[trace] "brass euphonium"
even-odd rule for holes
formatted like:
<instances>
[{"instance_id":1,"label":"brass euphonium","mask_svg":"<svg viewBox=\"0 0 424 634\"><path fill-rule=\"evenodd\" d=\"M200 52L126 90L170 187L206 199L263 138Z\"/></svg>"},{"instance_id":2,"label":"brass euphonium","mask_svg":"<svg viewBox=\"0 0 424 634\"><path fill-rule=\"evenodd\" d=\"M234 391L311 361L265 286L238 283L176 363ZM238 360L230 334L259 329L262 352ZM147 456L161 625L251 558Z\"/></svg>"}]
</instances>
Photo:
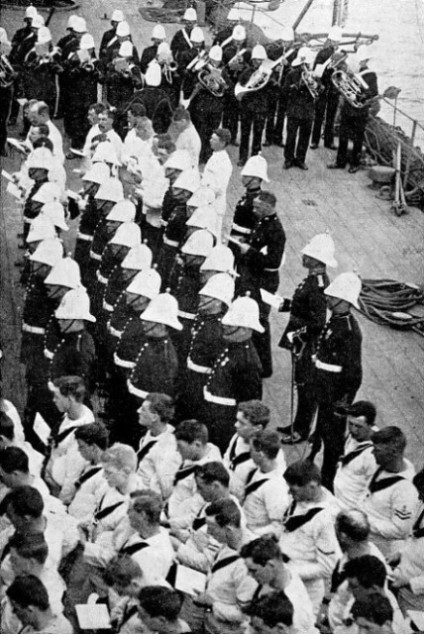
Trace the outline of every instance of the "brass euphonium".
<instances>
[{"instance_id":1,"label":"brass euphonium","mask_svg":"<svg viewBox=\"0 0 424 634\"><path fill-rule=\"evenodd\" d=\"M349 103L354 109L361 109L368 104L363 101L364 92L368 87L367 83L358 75L351 71L337 70L332 75L331 80L334 86Z\"/></svg>"},{"instance_id":2,"label":"brass euphonium","mask_svg":"<svg viewBox=\"0 0 424 634\"><path fill-rule=\"evenodd\" d=\"M228 85L222 75L222 72L219 68L215 67L208 63L205 68L201 69L198 74L198 80L202 86L206 89L212 94L217 97L222 97Z\"/></svg>"},{"instance_id":3,"label":"brass euphonium","mask_svg":"<svg viewBox=\"0 0 424 634\"><path fill-rule=\"evenodd\" d=\"M308 68L307 64L303 64L303 68L301 76L301 81L307 88L313 99L317 99L319 94L319 83L314 76L312 71Z\"/></svg>"}]
</instances>

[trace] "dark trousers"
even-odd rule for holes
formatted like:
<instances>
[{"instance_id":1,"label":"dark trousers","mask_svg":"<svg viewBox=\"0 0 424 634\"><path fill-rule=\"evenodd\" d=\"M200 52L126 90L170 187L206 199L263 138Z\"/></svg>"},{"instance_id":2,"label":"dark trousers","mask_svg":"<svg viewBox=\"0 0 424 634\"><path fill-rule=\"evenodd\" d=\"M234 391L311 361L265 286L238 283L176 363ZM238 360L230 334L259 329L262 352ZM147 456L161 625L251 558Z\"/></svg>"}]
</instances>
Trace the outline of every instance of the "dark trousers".
<instances>
[{"instance_id":1,"label":"dark trousers","mask_svg":"<svg viewBox=\"0 0 424 634\"><path fill-rule=\"evenodd\" d=\"M235 143L237 137L238 131L238 125L240 113L240 102L232 95L228 94L223 97L224 101L224 106L222 123L222 127L228 129L231 134L231 142Z\"/></svg>"},{"instance_id":2,"label":"dark trousers","mask_svg":"<svg viewBox=\"0 0 424 634\"><path fill-rule=\"evenodd\" d=\"M299 359L292 355L292 363L294 363L294 378L297 394L297 407L292 429L305 439L310 431L317 408L317 403L314 388L314 366L312 361L313 347L308 343Z\"/></svg>"},{"instance_id":3,"label":"dark trousers","mask_svg":"<svg viewBox=\"0 0 424 634\"><path fill-rule=\"evenodd\" d=\"M223 455L224 454L234 433L234 426L236 418L237 406L229 406L212 403L205 401L202 413L202 421L207 425L209 436L209 441L218 446Z\"/></svg>"},{"instance_id":4,"label":"dark trousers","mask_svg":"<svg viewBox=\"0 0 424 634\"><path fill-rule=\"evenodd\" d=\"M339 165L346 165L348 145L350 138L353 142L353 145L350 162L351 166L359 166L367 121L367 117L361 116L352 117L347 115L342 114L339 132L339 144L336 162Z\"/></svg>"},{"instance_id":5,"label":"dark trousers","mask_svg":"<svg viewBox=\"0 0 424 634\"><path fill-rule=\"evenodd\" d=\"M287 121L287 133L284 156L286 161L290 162L297 161L301 164L305 162L306 155L309 144L313 121L309 119L288 116Z\"/></svg>"},{"instance_id":6,"label":"dark trousers","mask_svg":"<svg viewBox=\"0 0 424 634\"><path fill-rule=\"evenodd\" d=\"M260 308L260 322L264 329L264 333L253 332L252 339L259 356L262 366L262 378L268 378L272 376L273 368L272 361L271 340L271 336L269 320L270 306L260 302L259 306Z\"/></svg>"},{"instance_id":7,"label":"dark trousers","mask_svg":"<svg viewBox=\"0 0 424 634\"><path fill-rule=\"evenodd\" d=\"M334 95L331 93L326 92L318 98L315 105L315 116L312 134L312 143L318 145L320 141L323 122L325 115L324 138L324 146L329 147L333 145L334 141L334 125L339 99L339 95Z\"/></svg>"},{"instance_id":8,"label":"dark trousers","mask_svg":"<svg viewBox=\"0 0 424 634\"><path fill-rule=\"evenodd\" d=\"M10 114L13 95L13 87L8 88L0 90L0 155L4 152L7 136L7 124Z\"/></svg>"},{"instance_id":9,"label":"dark trousers","mask_svg":"<svg viewBox=\"0 0 424 634\"><path fill-rule=\"evenodd\" d=\"M199 159L201 163L206 163L212 154L212 150L210 146L210 139L213 131L219 127L222 115L222 111L214 112L206 112L202 109L196 111L192 110L191 113L192 122L196 129L201 140L201 150Z\"/></svg>"},{"instance_id":10,"label":"dark trousers","mask_svg":"<svg viewBox=\"0 0 424 634\"><path fill-rule=\"evenodd\" d=\"M275 144L282 144L284 124L287 106L287 100L280 96L276 95L274 99L273 95L268 101L268 109L265 135L268 143Z\"/></svg>"},{"instance_id":11,"label":"dark trousers","mask_svg":"<svg viewBox=\"0 0 424 634\"><path fill-rule=\"evenodd\" d=\"M262 136L265 124L266 113L260 112L256 112L252 110L244 110L241 115L241 135L239 157L239 161L247 161L249 154L250 137L252 132L253 132L251 151L251 156L256 155L261 151L262 143Z\"/></svg>"}]
</instances>

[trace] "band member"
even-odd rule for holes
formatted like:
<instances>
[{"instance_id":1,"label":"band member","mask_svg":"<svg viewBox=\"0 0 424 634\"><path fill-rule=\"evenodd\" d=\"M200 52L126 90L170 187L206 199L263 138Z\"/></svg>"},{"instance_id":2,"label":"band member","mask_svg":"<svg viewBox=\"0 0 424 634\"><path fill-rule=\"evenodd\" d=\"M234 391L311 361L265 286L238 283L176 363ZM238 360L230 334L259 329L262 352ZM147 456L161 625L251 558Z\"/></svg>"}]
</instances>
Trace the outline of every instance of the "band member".
<instances>
[{"instance_id":1,"label":"band member","mask_svg":"<svg viewBox=\"0 0 424 634\"><path fill-rule=\"evenodd\" d=\"M275 69L271 77L267 87L268 97L268 104L267 119L265 133L266 139L264 145L274 145L283 146L282 140L287 104L287 97L283 90L284 82L291 65L296 55L296 51L293 45L294 37L294 33L292 27L284 27L281 34L281 38L266 47L267 56L271 60L275 61L283 56L283 60Z\"/></svg>"},{"instance_id":2,"label":"band member","mask_svg":"<svg viewBox=\"0 0 424 634\"><path fill-rule=\"evenodd\" d=\"M236 27L240 20L240 16L239 12L235 7L231 7L226 18L226 22L224 28L219 31L215 37L213 41L213 45L218 45L222 46L225 41L228 40L228 42L232 40L233 31L235 27Z\"/></svg>"},{"instance_id":3,"label":"band member","mask_svg":"<svg viewBox=\"0 0 424 634\"><path fill-rule=\"evenodd\" d=\"M245 87L245 92L240 96L241 102L240 110L241 130L241 136L238 166L244 166L249 154L250 138L252 133L252 139L251 154L256 156L261 150L262 136L266 118L267 110L267 93L265 86L259 89L249 90L249 80L258 72L263 61L267 59L265 48L261 45L256 45L252 50L251 61L250 65L240 76L239 85Z\"/></svg>"},{"instance_id":4,"label":"band member","mask_svg":"<svg viewBox=\"0 0 424 634\"><path fill-rule=\"evenodd\" d=\"M190 39L191 32L197 22L197 14L194 8L187 8L184 14L182 21L183 27L175 33L170 45L173 57L179 65L179 56L192 48L192 43Z\"/></svg>"},{"instance_id":5,"label":"band member","mask_svg":"<svg viewBox=\"0 0 424 634\"><path fill-rule=\"evenodd\" d=\"M24 92L27 99L35 99L46 102L52 115L55 111L57 106L58 89L57 76L62 70L58 62L58 52L54 51L52 44L52 39L50 31L47 27L41 27L37 32L37 40L32 48L25 57L23 65L24 69L23 74Z\"/></svg>"},{"instance_id":6,"label":"band member","mask_svg":"<svg viewBox=\"0 0 424 634\"><path fill-rule=\"evenodd\" d=\"M129 102L133 95L134 91L142 86L142 79L140 69L133 61L134 57L134 46L131 41L125 41L119 47L118 54L108 65L105 76L102 78L106 86L108 103L116 108L121 109Z\"/></svg>"},{"instance_id":7,"label":"band member","mask_svg":"<svg viewBox=\"0 0 424 634\"><path fill-rule=\"evenodd\" d=\"M238 81L241 74L245 69L250 56L250 52L246 45L246 33L245 29L242 25L238 25L233 28L231 40L228 42L224 41L222 44L223 54L223 66L227 70L230 81L230 88L226 92L224 96L223 127L230 130L231 134L231 143L235 146L238 132L238 126L240 114L240 103L235 97L234 92L234 88Z\"/></svg>"},{"instance_id":8,"label":"band member","mask_svg":"<svg viewBox=\"0 0 424 634\"><path fill-rule=\"evenodd\" d=\"M206 60L205 41L204 33L201 28L196 26L191 31L190 36L191 48L179 53L176 59L178 65L178 69L182 76L183 80L182 89L183 99L189 99L194 89L196 82L196 69L199 62L200 64L202 59Z\"/></svg>"},{"instance_id":9,"label":"band member","mask_svg":"<svg viewBox=\"0 0 424 634\"><path fill-rule=\"evenodd\" d=\"M166 92L170 100L172 106L174 110L177 108L179 101L180 95L181 79L176 62L174 61L170 47L166 42L163 42L158 45L156 59L161 66L162 78L160 87Z\"/></svg>"},{"instance_id":10,"label":"band member","mask_svg":"<svg viewBox=\"0 0 424 634\"><path fill-rule=\"evenodd\" d=\"M280 308L280 312L290 311L290 318L280 342L279 346L291 351L294 368L294 379L297 391L297 409L293 423L278 430L283 432L282 442L289 444L300 442L308 437L317 407L313 389L314 369L313 356L316 351L317 342L326 320L326 300L324 292L329 283L326 266L338 266L334 256L335 249L333 240L329 234L318 234L302 249L302 264L308 271L308 275L299 285L296 289L292 300L285 299Z\"/></svg>"},{"instance_id":11,"label":"band member","mask_svg":"<svg viewBox=\"0 0 424 634\"><path fill-rule=\"evenodd\" d=\"M171 123L173 111L170 99L166 91L161 88L162 78L162 71L158 62L154 58L148 66L144 76L145 86L137 92L134 98L138 104L144 107L146 116L151 120L155 134L163 134L167 131Z\"/></svg>"},{"instance_id":12,"label":"band member","mask_svg":"<svg viewBox=\"0 0 424 634\"><path fill-rule=\"evenodd\" d=\"M188 109L191 115L192 121L200 137L202 144L200 155L200 163L206 163L212 154L212 150L210 146L210 140L213 130L219 127L222 116L224 104L223 99L224 92L228 89L229 82L225 80L225 73L220 68L222 60L222 49L218 46L213 46L210 50L207 57L208 61L204 68L202 81L198 75L198 81L191 96L190 104Z\"/></svg>"},{"instance_id":13,"label":"band member","mask_svg":"<svg viewBox=\"0 0 424 634\"><path fill-rule=\"evenodd\" d=\"M342 38L342 28L334 25L330 30L322 48L317 55L313 67L316 74L320 73L320 78L322 89L315 103L315 114L312 138L311 149L316 149L319 145L321 134L322 125L325 117L324 138L324 147L331 149L335 149L334 142L334 124L340 95L330 79L334 70L334 64L339 62L335 56L336 49ZM342 57L346 56L341 52Z\"/></svg>"},{"instance_id":14,"label":"band member","mask_svg":"<svg viewBox=\"0 0 424 634\"><path fill-rule=\"evenodd\" d=\"M157 24L153 29L151 38L152 44L144 49L141 55L140 62L140 67L143 74L145 74L147 70L149 63L157 57L158 48L161 43L165 42L166 38L166 34L165 29L161 24Z\"/></svg>"},{"instance_id":15,"label":"band member","mask_svg":"<svg viewBox=\"0 0 424 634\"><path fill-rule=\"evenodd\" d=\"M103 57L107 54L106 52L107 48L117 40L117 36L116 31L119 23L125 21L125 17L123 12L119 9L115 9L112 14L111 19L111 29L108 30L103 34L99 49L99 57Z\"/></svg>"},{"instance_id":16,"label":"band member","mask_svg":"<svg viewBox=\"0 0 424 634\"><path fill-rule=\"evenodd\" d=\"M9 56L9 61L17 71L20 71L24 59L26 55L33 46L36 40L36 31L32 27L33 20L37 14L37 10L31 5L26 8L23 20L25 26L17 30L12 38L11 49ZM10 125L15 125L19 112L20 107L17 98L22 92L18 75L15 79L14 90L14 97L11 110L9 122Z\"/></svg>"},{"instance_id":17,"label":"band member","mask_svg":"<svg viewBox=\"0 0 424 634\"><path fill-rule=\"evenodd\" d=\"M285 81L284 88L288 100L287 113L287 135L284 156L285 160L284 167L286 169L296 166L303 170L308 170L305 160L313 124L315 93L317 89L317 82L312 78L309 68L312 62L312 51L306 47L302 47L298 52L297 56L292 65L292 69L288 74Z\"/></svg>"},{"instance_id":18,"label":"band member","mask_svg":"<svg viewBox=\"0 0 424 634\"><path fill-rule=\"evenodd\" d=\"M355 173L359 170L363 142L364 140L365 130L369 116L371 103L378 94L378 86L376 73L368 69L369 54L364 46L359 48L356 54L356 59L359 65L359 72L356 78L361 85L361 92L356 98L354 103L345 98L342 105L339 135L339 147L335 163L328 166L331 169L344 169L347 162L347 152L349 139L353 139L353 146L351 154L349 173Z\"/></svg>"}]
</instances>

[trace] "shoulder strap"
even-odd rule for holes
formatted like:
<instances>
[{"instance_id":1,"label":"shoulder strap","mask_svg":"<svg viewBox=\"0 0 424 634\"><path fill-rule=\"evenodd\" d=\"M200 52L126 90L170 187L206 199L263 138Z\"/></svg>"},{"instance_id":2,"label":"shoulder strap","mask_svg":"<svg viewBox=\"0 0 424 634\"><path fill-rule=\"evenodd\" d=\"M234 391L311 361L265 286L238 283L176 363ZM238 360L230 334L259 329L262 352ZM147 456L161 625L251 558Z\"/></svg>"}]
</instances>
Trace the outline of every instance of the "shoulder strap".
<instances>
[{"instance_id":1,"label":"shoulder strap","mask_svg":"<svg viewBox=\"0 0 424 634\"><path fill-rule=\"evenodd\" d=\"M55 446L57 446L64 440L74 431L77 429L77 426L72 426L61 432L53 437L53 439Z\"/></svg>"},{"instance_id":2,"label":"shoulder strap","mask_svg":"<svg viewBox=\"0 0 424 634\"><path fill-rule=\"evenodd\" d=\"M214 564L211 570L212 574L217 571L223 568L240 559L239 555L233 555L218 561Z\"/></svg>"},{"instance_id":3,"label":"shoulder strap","mask_svg":"<svg viewBox=\"0 0 424 634\"><path fill-rule=\"evenodd\" d=\"M250 459L250 452L243 452L235 456L235 458L231 460L230 466L230 470L234 471L237 467Z\"/></svg>"},{"instance_id":4,"label":"shoulder strap","mask_svg":"<svg viewBox=\"0 0 424 634\"><path fill-rule=\"evenodd\" d=\"M292 532L298 529L311 520L316 515L324 509L321 507L317 507L309 510L304 514L290 517L285 521L284 526L287 532Z\"/></svg>"},{"instance_id":5,"label":"shoulder strap","mask_svg":"<svg viewBox=\"0 0 424 634\"><path fill-rule=\"evenodd\" d=\"M92 477L101 471L102 467L100 466L91 469L82 474L75 483L75 488L78 489L82 486L82 484L89 480Z\"/></svg>"},{"instance_id":6,"label":"shoulder strap","mask_svg":"<svg viewBox=\"0 0 424 634\"><path fill-rule=\"evenodd\" d=\"M152 440L142 447L137 454L138 463L140 463L146 456L152 448L157 442L157 440Z\"/></svg>"},{"instance_id":7,"label":"shoulder strap","mask_svg":"<svg viewBox=\"0 0 424 634\"><path fill-rule=\"evenodd\" d=\"M106 518L108 516L115 510L123 504L123 501L119 501L121 502L118 502L113 505L107 507L100 510L95 513L94 518L95 520L99 521Z\"/></svg>"},{"instance_id":8,"label":"shoulder strap","mask_svg":"<svg viewBox=\"0 0 424 634\"><path fill-rule=\"evenodd\" d=\"M382 471L382 467L379 467L374 474L368 486L369 492L372 494L378 492L387 488L395 484L400 481L406 479L402 476L396 476L385 478L381 480L377 481L378 477Z\"/></svg>"},{"instance_id":9,"label":"shoulder strap","mask_svg":"<svg viewBox=\"0 0 424 634\"><path fill-rule=\"evenodd\" d=\"M370 447L372 447L372 443L368 443L356 449L357 450L352 451L345 455L340 458L340 462L344 467L357 457L361 455L364 451Z\"/></svg>"}]
</instances>

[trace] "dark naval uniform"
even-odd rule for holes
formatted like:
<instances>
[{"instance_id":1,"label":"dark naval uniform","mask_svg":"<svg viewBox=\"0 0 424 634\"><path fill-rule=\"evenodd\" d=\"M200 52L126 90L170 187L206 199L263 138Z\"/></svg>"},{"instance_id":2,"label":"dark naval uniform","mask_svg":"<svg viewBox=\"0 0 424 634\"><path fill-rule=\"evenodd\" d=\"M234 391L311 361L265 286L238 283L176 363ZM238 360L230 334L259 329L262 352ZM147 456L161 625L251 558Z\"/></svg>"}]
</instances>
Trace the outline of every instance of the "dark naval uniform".
<instances>
[{"instance_id":1,"label":"dark naval uniform","mask_svg":"<svg viewBox=\"0 0 424 634\"><path fill-rule=\"evenodd\" d=\"M272 366L271 343L269 320L270 306L262 301L260 293L261 288L273 294L277 291L280 279L279 272L284 252L286 238L284 230L278 217L275 213L257 221L248 240L250 247L246 254L241 255L238 270L240 277L236 282L236 294L240 295L248 291L258 303L260 312L260 322L265 329L264 333L253 333L253 340L258 352L263 368L263 379L272 376Z\"/></svg>"},{"instance_id":2,"label":"dark naval uniform","mask_svg":"<svg viewBox=\"0 0 424 634\"><path fill-rule=\"evenodd\" d=\"M173 208L171 213L168 219L163 238L163 242L158 255L158 270L162 279L162 289L165 290L168 286L173 265L178 251L184 240L186 231L187 211L186 203L178 202Z\"/></svg>"},{"instance_id":3,"label":"dark naval uniform","mask_svg":"<svg viewBox=\"0 0 424 634\"><path fill-rule=\"evenodd\" d=\"M80 267L82 283L87 287L89 280L88 272L90 260L90 252L94 234L97 225L102 215L102 211L98 209L94 195L89 194L86 199L87 204L81 215L78 229L75 249L74 254L74 258Z\"/></svg>"},{"instance_id":4,"label":"dark naval uniform","mask_svg":"<svg viewBox=\"0 0 424 634\"><path fill-rule=\"evenodd\" d=\"M321 78L322 90L317 99L315 105L315 115L311 141L313 146L318 146L320 142L322 125L325 117L324 136L324 146L328 148L333 148L334 144L334 126L340 95L339 91L334 87L331 78L334 71L330 63L324 70ZM314 70L318 64L324 64L334 54L334 47L330 46L319 51L314 63Z\"/></svg>"},{"instance_id":5,"label":"dark naval uniform","mask_svg":"<svg viewBox=\"0 0 424 634\"><path fill-rule=\"evenodd\" d=\"M185 418L202 418L201 413L204 401L203 389L211 373L217 358L221 352L224 345L222 323L222 314L198 314L192 326L190 345L186 362L187 372L182 407Z\"/></svg>"},{"instance_id":6,"label":"dark naval uniform","mask_svg":"<svg viewBox=\"0 0 424 634\"><path fill-rule=\"evenodd\" d=\"M230 236L238 240L246 243L249 239L256 222L256 218L253 212L253 203L255 199L261 191L260 187L253 190L246 190L245 194L241 198L236 205L233 218L230 234ZM235 266L237 266L241 256L239 248L229 241L228 245L234 255L235 261Z\"/></svg>"},{"instance_id":7,"label":"dark naval uniform","mask_svg":"<svg viewBox=\"0 0 424 634\"><path fill-rule=\"evenodd\" d=\"M315 370L315 395L318 405L318 416L314 442L310 458L314 458L319 449L321 438L324 443L324 454L322 470L322 482L325 487L332 490L338 458L343 454L344 446L346 419L337 413L337 406L341 404L347 405L352 403L361 384L362 380L361 349L362 337L358 322L350 312L342 315L333 314L325 326L319 337L316 354L314 358Z\"/></svg>"},{"instance_id":8,"label":"dark naval uniform","mask_svg":"<svg viewBox=\"0 0 424 634\"><path fill-rule=\"evenodd\" d=\"M199 301L199 296L198 294L202 287L200 279L200 274L199 265L187 264L185 261L182 266L178 266L179 272L175 289L171 279L171 292L178 302L178 317L183 327L183 331L173 331L171 337L177 352L179 364L179 380L184 386L184 380L187 356L190 345L191 333L191 328L195 320Z\"/></svg>"},{"instance_id":9,"label":"dark naval uniform","mask_svg":"<svg viewBox=\"0 0 424 634\"><path fill-rule=\"evenodd\" d=\"M262 366L257 352L252 340L240 342L226 342L226 346L217 359L204 388L204 421L208 427L211 441L219 447L221 451L225 451L233 434L238 402L262 398Z\"/></svg>"},{"instance_id":10,"label":"dark naval uniform","mask_svg":"<svg viewBox=\"0 0 424 634\"><path fill-rule=\"evenodd\" d=\"M79 376L84 379L87 389L89 393L93 391L93 370L96 357L94 342L92 337L85 329L78 332L62 333L62 338L56 347L50 360L49 369L49 380L53 380L62 376Z\"/></svg>"},{"instance_id":11,"label":"dark naval uniform","mask_svg":"<svg viewBox=\"0 0 424 634\"><path fill-rule=\"evenodd\" d=\"M314 116L314 99L309 90L302 80L303 67L296 67L289 72L286 78L284 86L284 91L287 96L287 134L284 155L286 163L293 164L304 164L311 134Z\"/></svg>"},{"instance_id":12,"label":"dark naval uniform","mask_svg":"<svg viewBox=\"0 0 424 634\"><path fill-rule=\"evenodd\" d=\"M174 60L180 65L180 57L185 53L193 48L193 46L190 40L190 36L185 29L181 29L175 33L171 41L170 47Z\"/></svg>"},{"instance_id":13,"label":"dark naval uniform","mask_svg":"<svg viewBox=\"0 0 424 634\"><path fill-rule=\"evenodd\" d=\"M293 425L293 429L303 438L307 438L316 410L316 403L313 391L314 380L314 365L312 358L316 351L317 340L326 323L326 302L324 291L329 284L329 279L324 268L321 274L312 273L301 282L296 289L292 300L285 300L281 312L290 311L290 318L279 344L279 346L292 351L292 361L294 365L294 378L297 390L297 410ZM290 341L289 336L295 333L299 333L299 338L294 337L294 341Z\"/></svg>"},{"instance_id":14,"label":"dark naval uniform","mask_svg":"<svg viewBox=\"0 0 424 634\"><path fill-rule=\"evenodd\" d=\"M258 90L246 93L241 100L240 110L241 132L239 155L239 161L244 164L247 160L249 156L250 136L252 132L251 156L256 155L261 151L262 143L262 136L266 120L268 104L268 93L265 87ZM239 83L244 86L256 71L253 67L248 67L240 76Z\"/></svg>"},{"instance_id":15,"label":"dark naval uniform","mask_svg":"<svg viewBox=\"0 0 424 634\"><path fill-rule=\"evenodd\" d=\"M290 66L297 54L296 50L291 51L284 62L276 67L271 76L266 88L268 95L268 104L267 119L265 131L266 141L268 145L274 144L278 145L282 145L282 140L285 116L287 107L287 96L283 90L285 78L290 70ZM267 55L269 59L275 61L283 55L288 53L292 48L291 46L285 48L281 43L273 42L266 47Z\"/></svg>"}]
</instances>

